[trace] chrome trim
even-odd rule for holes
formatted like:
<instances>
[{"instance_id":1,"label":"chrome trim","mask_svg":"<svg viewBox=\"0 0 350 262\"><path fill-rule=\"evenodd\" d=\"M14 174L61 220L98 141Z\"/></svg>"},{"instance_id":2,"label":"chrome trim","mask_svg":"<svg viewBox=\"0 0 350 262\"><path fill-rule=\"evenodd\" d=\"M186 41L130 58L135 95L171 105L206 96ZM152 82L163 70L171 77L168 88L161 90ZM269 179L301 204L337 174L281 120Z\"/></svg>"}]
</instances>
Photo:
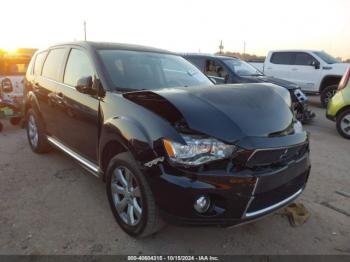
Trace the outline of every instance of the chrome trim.
<instances>
[{"instance_id":1,"label":"chrome trim","mask_svg":"<svg viewBox=\"0 0 350 262\"><path fill-rule=\"evenodd\" d=\"M263 151L278 150L283 149L287 149L295 147L301 146L308 143L307 142L306 140L305 142L303 142L298 144L287 146L273 148L269 148L255 149L251 155L249 157L246 162L249 162L254 155L258 152Z\"/></svg>"},{"instance_id":2,"label":"chrome trim","mask_svg":"<svg viewBox=\"0 0 350 262\"><path fill-rule=\"evenodd\" d=\"M303 190L303 188L301 188L295 193L289 197L275 204L270 206L263 209L258 210L253 212L246 213L245 216L247 218L256 216L267 212L277 208L281 207L289 202L295 198L299 195L300 195Z\"/></svg>"},{"instance_id":3,"label":"chrome trim","mask_svg":"<svg viewBox=\"0 0 350 262\"><path fill-rule=\"evenodd\" d=\"M254 186L253 190L251 194L252 195L249 200L243 213L242 217L243 219L246 215L247 210L248 211L250 204L251 204L255 197L254 197L257 186L259 181L259 177L257 177L256 182Z\"/></svg>"},{"instance_id":4,"label":"chrome trim","mask_svg":"<svg viewBox=\"0 0 350 262\"><path fill-rule=\"evenodd\" d=\"M64 145L62 143L55 139L51 137L47 136L48 141L53 145L60 149L67 154L76 160L81 164L82 164L85 169L94 175L94 176L99 177L101 176L102 172L99 167L90 161L86 159L80 155Z\"/></svg>"},{"instance_id":5,"label":"chrome trim","mask_svg":"<svg viewBox=\"0 0 350 262\"><path fill-rule=\"evenodd\" d=\"M76 90L75 87L68 85L62 82L59 82L55 80L42 76L41 76L42 78L48 81L50 81L56 84L62 85L72 89L75 90Z\"/></svg>"}]
</instances>

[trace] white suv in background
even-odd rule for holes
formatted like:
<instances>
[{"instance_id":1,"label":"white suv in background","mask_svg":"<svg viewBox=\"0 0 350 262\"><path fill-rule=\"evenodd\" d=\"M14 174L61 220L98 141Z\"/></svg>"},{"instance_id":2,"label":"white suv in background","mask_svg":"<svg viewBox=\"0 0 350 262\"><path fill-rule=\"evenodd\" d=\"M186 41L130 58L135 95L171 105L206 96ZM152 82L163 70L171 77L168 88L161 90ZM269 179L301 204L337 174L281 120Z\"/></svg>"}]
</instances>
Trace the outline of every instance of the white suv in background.
<instances>
[{"instance_id":1,"label":"white suv in background","mask_svg":"<svg viewBox=\"0 0 350 262\"><path fill-rule=\"evenodd\" d=\"M339 81L349 65L350 64L342 63L328 54L322 51L298 50L286 50L284 51L270 51L263 64L261 63L250 63L255 67L264 72L265 75L281 78L295 83L300 86L302 90L308 93L320 94L321 98L321 102L324 107L326 106L329 100L335 94Z\"/></svg>"}]
</instances>

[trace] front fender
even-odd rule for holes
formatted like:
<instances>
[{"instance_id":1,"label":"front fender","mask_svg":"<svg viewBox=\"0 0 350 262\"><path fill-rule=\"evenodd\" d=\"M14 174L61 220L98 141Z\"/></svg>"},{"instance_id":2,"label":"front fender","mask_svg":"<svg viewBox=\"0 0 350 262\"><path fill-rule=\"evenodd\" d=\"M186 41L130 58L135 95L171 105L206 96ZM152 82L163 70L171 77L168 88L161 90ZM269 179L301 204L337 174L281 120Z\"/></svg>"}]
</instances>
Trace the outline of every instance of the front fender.
<instances>
[{"instance_id":1,"label":"front fender","mask_svg":"<svg viewBox=\"0 0 350 262\"><path fill-rule=\"evenodd\" d=\"M131 118L125 117L115 117L109 119L105 121L101 129L100 146L100 155L99 159L102 160L102 154L103 150L108 143L113 142L117 142L130 151L136 160L142 163L150 161L156 157L156 153L154 150L154 142L151 140L146 131L142 126L142 125L135 120Z\"/></svg>"}]
</instances>

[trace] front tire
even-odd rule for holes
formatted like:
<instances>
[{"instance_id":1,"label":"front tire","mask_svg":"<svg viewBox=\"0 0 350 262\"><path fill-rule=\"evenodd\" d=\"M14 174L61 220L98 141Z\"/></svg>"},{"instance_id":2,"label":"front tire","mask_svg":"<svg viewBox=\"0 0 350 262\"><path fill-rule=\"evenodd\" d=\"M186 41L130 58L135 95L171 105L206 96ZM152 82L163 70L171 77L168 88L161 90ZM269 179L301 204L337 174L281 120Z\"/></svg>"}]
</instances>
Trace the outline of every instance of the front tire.
<instances>
[{"instance_id":1,"label":"front tire","mask_svg":"<svg viewBox=\"0 0 350 262\"><path fill-rule=\"evenodd\" d=\"M35 111L33 108L29 109L26 116L26 120L27 128L26 127L28 141L31 148L33 152L40 154L49 152L51 149L51 147L47 139L45 132L44 124L42 120Z\"/></svg>"},{"instance_id":2,"label":"front tire","mask_svg":"<svg viewBox=\"0 0 350 262\"><path fill-rule=\"evenodd\" d=\"M329 86L328 86L321 91L320 99L321 101L322 107L326 108L330 100L335 94L337 91L337 85L331 85Z\"/></svg>"},{"instance_id":3,"label":"front tire","mask_svg":"<svg viewBox=\"0 0 350 262\"><path fill-rule=\"evenodd\" d=\"M348 109L339 114L336 120L336 125L338 133L342 136L347 139L350 139L350 109Z\"/></svg>"},{"instance_id":4,"label":"front tire","mask_svg":"<svg viewBox=\"0 0 350 262\"><path fill-rule=\"evenodd\" d=\"M128 234L134 237L146 237L160 230L163 224L161 217L160 219L159 211L155 203L153 195L147 181L137 166L136 162L130 153L121 153L112 158L109 164L106 175L106 190L111 209L116 220L121 228Z\"/></svg>"}]
</instances>

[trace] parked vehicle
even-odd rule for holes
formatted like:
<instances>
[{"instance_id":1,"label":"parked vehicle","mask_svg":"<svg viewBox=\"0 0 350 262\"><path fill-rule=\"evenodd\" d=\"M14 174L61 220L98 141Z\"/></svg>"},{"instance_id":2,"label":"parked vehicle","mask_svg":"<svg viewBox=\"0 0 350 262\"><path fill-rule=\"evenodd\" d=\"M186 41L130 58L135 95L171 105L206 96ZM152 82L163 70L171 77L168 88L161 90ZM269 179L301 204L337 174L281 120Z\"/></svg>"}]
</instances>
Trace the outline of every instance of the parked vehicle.
<instances>
[{"instance_id":1,"label":"parked vehicle","mask_svg":"<svg viewBox=\"0 0 350 262\"><path fill-rule=\"evenodd\" d=\"M34 153L43 153L49 151L51 146L55 146L69 155L95 176L105 179L108 199L116 220L124 231L133 236L146 236L159 230L163 220L192 225L217 225L228 226L249 222L272 212L288 204L301 194L306 184L310 170L308 134L294 118L290 108L290 95L283 87L277 89L269 84L251 84L214 86L211 81L194 66L178 55L162 50L131 45L85 42L74 42L55 46L38 52L33 59L26 76L25 105L28 141Z\"/></svg>"},{"instance_id":2,"label":"parked vehicle","mask_svg":"<svg viewBox=\"0 0 350 262\"><path fill-rule=\"evenodd\" d=\"M292 109L297 119L303 123L308 123L316 116L308 107L308 100L306 96L297 85L288 81L272 77L268 77L258 70L246 62L239 59L239 58L215 55L197 54L187 54L182 56L192 63L205 74L210 78L215 80L215 82L219 84L226 83L271 83L286 88L290 93L292 101Z\"/></svg>"},{"instance_id":3,"label":"parked vehicle","mask_svg":"<svg viewBox=\"0 0 350 262\"><path fill-rule=\"evenodd\" d=\"M350 80L349 82L350 74L350 67L349 67L343 77L339 84L337 93L332 97L328 105L326 116L331 120L336 122L336 126L339 134L345 138L350 139Z\"/></svg>"},{"instance_id":4,"label":"parked vehicle","mask_svg":"<svg viewBox=\"0 0 350 262\"><path fill-rule=\"evenodd\" d=\"M31 56L36 50L30 49L20 49L15 52L10 53L2 50L0 50L0 119L9 119L13 125L18 125L22 119L23 113L22 107L23 103L23 95L24 87L23 82L24 78ZM3 126L0 122L0 133L2 130Z\"/></svg>"},{"instance_id":5,"label":"parked vehicle","mask_svg":"<svg viewBox=\"0 0 350 262\"><path fill-rule=\"evenodd\" d=\"M284 51L272 51L268 53L264 63L256 63L252 62L251 64L268 76L278 77L295 83L299 85L303 91L312 94L320 94L320 99L323 107L326 107L331 97L335 94L341 78L349 64L342 63L323 51L297 50L288 50Z\"/></svg>"}]
</instances>

